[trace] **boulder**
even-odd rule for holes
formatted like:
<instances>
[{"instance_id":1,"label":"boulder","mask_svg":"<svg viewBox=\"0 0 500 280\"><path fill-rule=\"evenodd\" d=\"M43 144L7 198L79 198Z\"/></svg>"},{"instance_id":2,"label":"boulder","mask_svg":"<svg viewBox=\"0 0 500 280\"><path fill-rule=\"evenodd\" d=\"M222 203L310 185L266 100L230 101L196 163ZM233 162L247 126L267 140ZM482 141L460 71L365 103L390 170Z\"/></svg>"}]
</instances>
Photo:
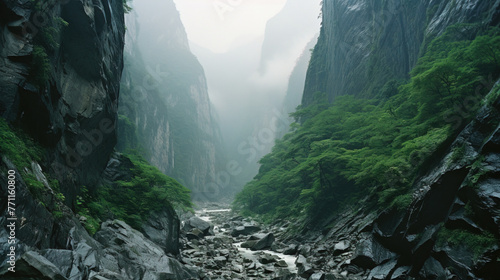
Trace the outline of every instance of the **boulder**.
<instances>
[{"instance_id":1,"label":"boulder","mask_svg":"<svg viewBox=\"0 0 500 280\"><path fill-rule=\"evenodd\" d=\"M252 234L257 232L261 230L262 229L258 226L254 224L250 223L246 223L242 226L239 226L233 229L231 233L232 237L236 237L240 235L244 235L244 236Z\"/></svg>"},{"instance_id":2,"label":"boulder","mask_svg":"<svg viewBox=\"0 0 500 280\"><path fill-rule=\"evenodd\" d=\"M264 254L259 257L259 261L263 264L267 264L274 263L278 260L279 260L279 257L272 255L268 254Z\"/></svg>"},{"instance_id":3,"label":"boulder","mask_svg":"<svg viewBox=\"0 0 500 280\"><path fill-rule=\"evenodd\" d=\"M403 267L398 267L393 273L390 279L393 280L404 280L408 279L408 275L410 271L410 267L406 266L401 266Z\"/></svg>"},{"instance_id":4,"label":"boulder","mask_svg":"<svg viewBox=\"0 0 500 280\"><path fill-rule=\"evenodd\" d=\"M109 268L109 270L119 272L121 277L117 279L187 279L198 277L196 271L184 266L174 258L168 257L160 246L146 238L142 233L132 228L124 222L117 220L104 222L101 226L101 229L95 234L95 238L106 248L106 252L101 261L103 268Z\"/></svg>"},{"instance_id":5,"label":"boulder","mask_svg":"<svg viewBox=\"0 0 500 280\"><path fill-rule=\"evenodd\" d=\"M350 247L350 243L348 241L344 240L339 242L334 245L334 249L333 254L335 255L339 255L347 251Z\"/></svg>"},{"instance_id":6,"label":"boulder","mask_svg":"<svg viewBox=\"0 0 500 280\"><path fill-rule=\"evenodd\" d=\"M38 253L34 251L29 251L23 255L20 259L16 261L15 269L14 273L9 272L5 266L4 266L0 272L1 279L9 280L20 279L44 279L63 280L67 279L62 273L54 264Z\"/></svg>"},{"instance_id":7,"label":"boulder","mask_svg":"<svg viewBox=\"0 0 500 280\"><path fill-rule=\"evenodd\" d=\"M196 216L194 216L185 222L184 226L184 230L188 231L194 228L196 228L200 230L203 234L204 235L210 235L211 224L209 222L205 221L200 218Z\"/></svg>"},{"instance_id":8,"label":"boulder","mask_svg":"<svg viewBox=\"0 0 500 280\"><path fill-rule=\"evenodd\" d=\"M179 233L180 221L173 207L169 204L164 204L162 209L159 211L151 212L146 220L142 225L141 232L149 239L163 248L166 253L170 253L174 255L178 254L180 249L179 240Z\"/></svg>"},{"instance_id":9,"label":"boulder","mask_svg":"<svg viewBox=\"0 0 500 280\"><path fill-rule=\"evenodd\" d=\"M368 280L385 280L389 276L396 266L397 264L397 260L393 260L378 266L371 270L371 271L368 277Z\"/></svg>"},{"instance_id":10,"label":"boulder","mask_svg":"<svg viewBox=\"0 0 500 280\"><path fill-rule=\"evenodd\" d=\"M296 260L295 263L297 267L298 272L297 272L299 276L300 276L307 279L308 278L314 273L314 271L313 267L309 264L307 260L303 255L299 255Z\"/></svg>"},{"instance_id":11,"label":"boulder","mask_svg":"<svg viewBox=\"0 0 500 280\"><path fill-rule=\"evenodd\" d=\"M298 245L294 244L292 244L288 246L283 252L283 254L288 255L295 255L297 252Z\"/></svg>"},{"instance_id":12,"label":"boulder","mask_svg":"<svg viewBox=\"0 0 500 280\"><path fill-rule=\"evenodd\" d=\"M248 240L244 242L241 245L242 248L247 248L249 249L253 247L257 242L257 240Z\"/></svg>"},{"instance_id":13,"label":"boulder","mask_svg":"<svg viewBox=\"0 0 500 280\"><path fill-rule=\"evenodd\" d=\"M307 279L310 280L325 280L325 275L322 273L314 273Z\"/></svg>"},{"instance_id":14,"label":"boulder","mask_svg":"<svg viewBox=\"0 0 500 280\"><path fill-rule=\"evenodd\" d=\"M425 261L425 262L423 267L420 272L420 276L424 279L446 279L446 273L444 269L440 263L435 259L431 257Z\"/></svg>"},{"instance_id":15,"label":"boulder","mask_svg":"<svg viewBox=\"0 0 500 280\"><path fill-rule=\"evenodd\" d=\"M351 263L363 268L368 268L370 269L396 256L394 253L388 250L381 245L375 240L371 234L364 234L364 237L357 243L355 252L353 257Z\"/></svg>"},{"instance_id":16,"label":"boulder","mask_svg":"<svg viewBox=\"0 0 500 280\"><path fill-rule=\"evenodd\" d=\"M275 239L273 234L271 233L270 233L263 235L250 249L255 251L256 250L262 250L266 248L270 248L272 245Z\"/></svg>"}]
</instances>

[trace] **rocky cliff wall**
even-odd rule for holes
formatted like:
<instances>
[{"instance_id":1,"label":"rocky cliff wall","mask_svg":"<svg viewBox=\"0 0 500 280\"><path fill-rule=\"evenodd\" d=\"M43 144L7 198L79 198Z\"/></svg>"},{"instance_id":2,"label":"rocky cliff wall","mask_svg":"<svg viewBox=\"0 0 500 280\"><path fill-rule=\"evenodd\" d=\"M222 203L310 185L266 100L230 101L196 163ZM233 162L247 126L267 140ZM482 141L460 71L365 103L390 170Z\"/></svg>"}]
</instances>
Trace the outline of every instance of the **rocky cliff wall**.
<instances>
[{"instance_id":1,"label":"rocky cliff wall","mask_svg":"<svg viewBox=\"0 0 500 280\"><path fill-rule=\"evenodd\" d=\"M411 1L374 1L358 0L354 1L336 0L324 0L322 11L323 19L320 37L314 51L308 71L302 103L307 105L314 101L314 92L325 92L331 102L336 96L349 94L374 98L387 81L407 79L410 70L414 67L429 40L442 33L449 26L460 23L476 23L475 28L499 24L500 14L498 1L443 1L439 0Z\"/></svg>"},{"instance_id":2,"label":"rocky cliff wall","mask_svg":"<svg viewBox=\"0 0 500 280\"><path fill-rule=\"evenodd\" d=\"M193 191L193 199L213 199L219 193L213 194L205 187L214 181L218 160L215 150L220 149L222 141L208 94L204 71L197 59L190 51L185 31L173 1L167 1L154 11L150 11L152 19L156 17L169 18L159 31L157 26L163 22L143 20L139 24L134 17L148 11L138 7L137 14L132 13L127 19L130 32L126 42L127 47L125 55L126 65L123 78L119 113L125 117L135 128L138 146L142 146L147 160L166 174L178 180ZM119 143L120 150L126 148L127 143ZM127 135L126 130L118 129ZM121 126L125 129L126 125Z\"/></svg>"},{"instance_id":3,"label":"rocky cliff wall","mask_svg":"<svg viewBox=\"0 0 500 280\"><path fill-rule=\"evenodd\" d=\"M23 127L37 141L49 150L50 161L43 166L44 170L52 173L62 182L62 192L71 203L77 192L76 185L95 186L107 162L116 142L116 133L115 126L120 77L123 65L122 56L124 34L123 1L111 0L93 1L87 0L75 1L17 1L5 0L0 2L1 11L0 24L1 33L0 42L1 61L0 66L0 105L2 117Z\"/></svg>"},{"instance_id":4,"label":"rocky cliff wall","mask_svg":"<svg viewBox=\"0 0 500 280\"><path fill-rule=\"evenodd\" d=\"M98 193L97 187L132 177L130 159L113 152L117 139L116 131L118 98L123 64L124 32L124 2L120 0L108 0L14 1L0 1L0 113L10 126L1 118L2 144L0 148L0 279L188 279L196 276L196 271L185 267L175 259L179 252L179 220L173 208L167 204L149 215L142 224L141 233L121 221L109 221L92 226L97 233L91 237L88 231L90 215L74 215L82 203L86 189ZM101 203L95 195L90 203ZM41 151L41 155L35 156L33 151ZM38 147L30 147L35 142Z\"/></svg>"}]
</instances>

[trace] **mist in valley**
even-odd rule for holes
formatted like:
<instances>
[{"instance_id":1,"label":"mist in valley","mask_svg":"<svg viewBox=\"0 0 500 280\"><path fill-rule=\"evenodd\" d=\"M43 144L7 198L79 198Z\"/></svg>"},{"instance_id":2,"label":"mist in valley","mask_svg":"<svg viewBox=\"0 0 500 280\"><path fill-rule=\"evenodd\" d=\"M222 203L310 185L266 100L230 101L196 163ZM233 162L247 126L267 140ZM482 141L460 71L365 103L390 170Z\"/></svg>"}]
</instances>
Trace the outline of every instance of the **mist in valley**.
<instances>
[{"instance_id":1,"label":"mist in valley","mask_svg":"<svg viewBox=\"0 0 500 280\"><path fill-rule=\"evenodd\" d=\"M204 72L212 117L221 134L222 147L218 152L219 163L213 173L210 192L217 188L215 196L235 193L258 172L258 159L271 150L275 137L282 135L290 123L288 116L289 108L299 105L310 51L315 43L320 26L320 1L284 0L266 1L173 1L146 0L130 2L134 10L127 18L133 18L138 27L127 32L137 32L138 51L144 60L149 74L165 82L159 86L170 88L168 94L163 93L166 103L177 100L170 84L184 79L179 72L189 72L183 59L191 59L190 53L194 54L203 69L197 74L202 81ZM178 28L171 28L173 20L179 16L183 24ZM235 172L228 172L228 165L234 166ZM287 92L292 92L296 97L287 97ZM295 75L290 79L296 65ZM303 62L298 64L301 55ZM207 186L196 186L203 189Z\"/></svg>"},{"instance_id":2,"label":"mist in valley","mask_svg":"<svg viewBox=\"0 0 500 280\"><path fill-rule=\"evenodd\" d=\"M289 126L288 112L283 107L289 84L290 76L300 57L305 51L310 56L311 41L315 42L320 26L320 1L310 1L292 0L290 1L242 1L221 13L213 6L206 6L201 19L192 12L192 5L188 5L182 1L176 1L181 17L186 28L192 52L197 56L205 71L210 98L219 117L219 122L229 160L236 159L245 168L240 177L235 178L234 183L240 187L254 176L258 169L257 161L271 149L278 131L285 129ZM205 39L191 35L201 31L212 35ZM218 45L212 42L223 34L227 38ZM216 22L212 25L205 23L203 19L210 19ZM294 78L304 80L306 64L302 75ZM233 27L229 30L218 29L222 26ZM291 90L297 90L302 92L303 88ZM294 106L300 105L298 101Z\"/></svg>"}]
</instances>

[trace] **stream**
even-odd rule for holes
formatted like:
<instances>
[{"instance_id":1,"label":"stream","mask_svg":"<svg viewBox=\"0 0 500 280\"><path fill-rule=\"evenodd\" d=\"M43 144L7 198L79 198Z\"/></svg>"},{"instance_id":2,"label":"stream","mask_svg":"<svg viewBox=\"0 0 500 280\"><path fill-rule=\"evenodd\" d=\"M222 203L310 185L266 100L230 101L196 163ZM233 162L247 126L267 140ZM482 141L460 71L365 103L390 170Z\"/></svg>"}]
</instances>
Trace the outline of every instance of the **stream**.
<instances>
[{"instance_id":1,"label":"stream","mask_svg":"<svg viewBox=\"0 0 500 280\"><path fill-rule=\"evenodd\" d=\"M304 279L297 276L299 269L295 263L297 259L296 250L285 252L288 246L279 241L273 228L260 224L250 219L238 216L229 209L223 207L219 208L204 208L195 212L195 215L183 220L181 224L181 241L183 248L181 254L183 262L198 268L206 279Z\"/></svg>"}]
</instances>

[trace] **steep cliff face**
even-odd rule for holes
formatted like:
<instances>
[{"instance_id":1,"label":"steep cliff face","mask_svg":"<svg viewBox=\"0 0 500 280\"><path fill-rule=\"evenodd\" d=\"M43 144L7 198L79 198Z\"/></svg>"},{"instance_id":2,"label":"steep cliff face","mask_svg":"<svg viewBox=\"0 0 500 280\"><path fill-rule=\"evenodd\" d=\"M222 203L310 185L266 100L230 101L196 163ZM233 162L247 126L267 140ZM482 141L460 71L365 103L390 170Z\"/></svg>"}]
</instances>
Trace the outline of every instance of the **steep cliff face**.
<instances>
[{"instance_id":1,"label":"steep cliff face","mask_svg":"<svg viewBox=\"0 0 500 280\"><path fill-rule=\"evenodd\" d=\"M370 97L376 96L378 90L391 80L407 79L409 71L414 67L421 53L425 50L428 40L444 32L447 27L460 23L478 23L475 28L498 24L499 18L499 3L495 1L377 1L358 1L324 0L322 9L323 21L319 41L315 48L307 76L302 104L307 105L313 102L315 92L325 92L330 101L341 95L352 95Z\"/></svg>"},{"instance_id":2,"label":"steep cliff face","mask_svg":"<svg viewBox=\"0 0 500 280\"><path fill-rule=\"evenodd\" d=\"M124 32L123 5L122 1L6 1L0 1L1 13L0 26L2 34L0 41L0 51L1 55L0 72L5 73L0 76L0 105L2 117L21 126L50 151L50 161L43 170L53 172L62 184L62 191L71 202L75 198L76 191L75 186L79 184L94 186L106 164L116 142L116 110L121 72L123 67L122 58Z\"/></svg>"},{"instance_id":3,"label":"steep cliff face","mask_svg":"<svg viewBox=\"0 0 500 280\"><path fill-rule=\"evenodd\" d=\"M208 199L212 196L206 186L215 181L216 169L219 161L215 151L221 147L221 138L208 95L206 81L203 69L198 61L190 51L186 34L173 1L166 1L153 11L141 6L136 8L138 16L148 14L153 20L142 19L139 27L133 12L128 19L130 32L126 42L127 47L125 55L126 65L122 86L119 115L126 119L120 129L120 134L134 139L134 129L137 136L137 144L143 148L147 160L166 174L175 178L192 190L194 199ZM127 148L126 139L118 145L121 150ZM168 19L158 31L158 25L163 22L159 17Z\"/></svg>"},{"instance_id":4,"label":"steep cliff face","mask_svg":"<svg viewBox=\"0 0 500 280\"><path fill-rule=\"evenodd\" d=\"M285 116L288 116L287 120L283 124L276 132L276 138L278 139L282 137L289 131L289 125L294 121L292 117L288 115L296 111L296 109L301 103L305 83L305 79L311 56L312 50L317 42L317 35L306 46L300 57L297 60L295 67L290 75L286 92L283 102L282 106L282 110Z\"/></svg>"},{"instance_id":5,"label":"steep cliff face","mask_svg":"<svg viewBox=\"0 0 500 280\"><path fill-rule=\"evenodd\" d=\"M173 257L179 253L179 219L168 202L147 213L138 231L121 221L98 221L86 210L80 210L88 204L102 205L102 185L114 186L117 181L130 179L133 175L131 169L134 165L129 158L112 152L118 139L116 130L118 98L123 62L124 32L124 0L18 1L0 0L0 132L2 140L0 147L0 256L0 279L161 279L188 279L195 276L193 270L187 269ZM90 192L94 193L93 200L84 202L82 197ZM91 219L96 223L89 229Z\"/></svg>"},{"instance_id":6,"label":"steep cliff face","mask_svg":"<svg viewBox=\"0 0 500 280\"><path fill-rule=\"evenodd\" d=\"M500 231L498 225L498 204L499 190L497 180L498 171L499 87L497 70L493 70L480 86L471 87L467 92L471 96L484 88L491 89L484 100L476 100L474 106L485 105L479 110L469 108L476 116L449 140L429 156L426 165L412 184L412 192L407 196L408 204L400 208L391 206L385 209L378 206L366 206L377 200L377 191L367 196L351 210L346 207L321 225L323 233L310 236L312 251L306 253L309 263L314 263L323 271L336 270L368 279L497 279L500 253L498 246ZM353 95L360 98L387 98L379 93L388 82L408 80L410 73L433 39L443 34L448 27L463 23L459 28L462 39L470 39L489 26L498 26L500 3L495 1L355 1L325 0L323 7L323 23L319 40L309 66L302 103L306 106L314 103L316 92L324 92L332 104L340 95ZM323 248L334 248L331 253L339 257L325 256L319 251ZM389 175L383 179L391 184ZM466 101L460 100L461 107Z\"/></svg>"}]
</instances>

